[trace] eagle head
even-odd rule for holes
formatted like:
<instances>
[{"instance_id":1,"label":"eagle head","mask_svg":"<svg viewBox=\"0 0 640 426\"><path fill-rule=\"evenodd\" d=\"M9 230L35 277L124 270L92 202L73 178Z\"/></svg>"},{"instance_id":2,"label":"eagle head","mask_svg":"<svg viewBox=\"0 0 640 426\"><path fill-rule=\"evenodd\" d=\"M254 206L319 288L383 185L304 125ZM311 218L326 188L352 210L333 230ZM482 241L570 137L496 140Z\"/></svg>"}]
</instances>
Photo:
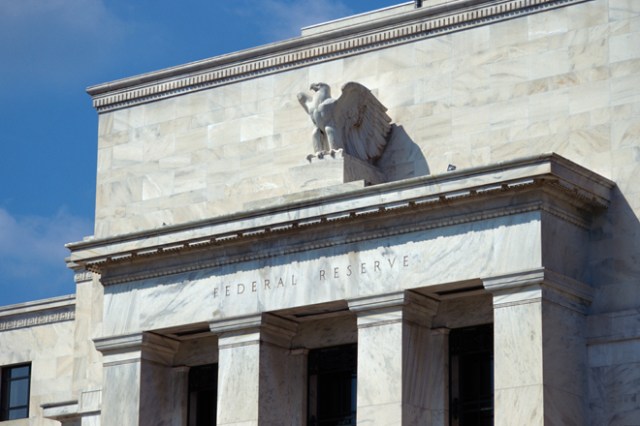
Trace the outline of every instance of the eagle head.
<instances>
[{"instance_id":1,"label":"eagle head","mask_svg":"<svg viewBox=\"0 0 640 426\"><path fill-rule=\"evenodd\" d=\"M326 95L324 96L330 97L330 87L329 85L325 83L320 82L318 83L312 83L310 86L310 90L311 90L315 92L322 92Z\"/></svg>"}]
</instances>

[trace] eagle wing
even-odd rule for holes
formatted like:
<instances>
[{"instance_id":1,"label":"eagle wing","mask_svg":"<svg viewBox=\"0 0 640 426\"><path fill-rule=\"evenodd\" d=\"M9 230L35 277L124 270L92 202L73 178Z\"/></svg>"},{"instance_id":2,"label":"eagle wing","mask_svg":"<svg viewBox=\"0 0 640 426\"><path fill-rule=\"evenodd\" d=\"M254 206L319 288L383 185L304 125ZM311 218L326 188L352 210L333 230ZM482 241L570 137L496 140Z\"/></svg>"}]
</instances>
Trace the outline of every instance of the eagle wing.
<instances>
[{"instance_id":1,"label":"eagle wing","mask_svg":"<svg viewBox=\"0 0 640 426\"><path fill-rule=\"evenodd\" d=\"M342 87L342 95L336 100L334 115L337 130L341 133L346 153L367 162L372 163L382 155L388 140L388 136L391 129L391 118L386 114L387 108L382 105L369 89L359 83L349 82Z\"/></svg>"}]
</instances>

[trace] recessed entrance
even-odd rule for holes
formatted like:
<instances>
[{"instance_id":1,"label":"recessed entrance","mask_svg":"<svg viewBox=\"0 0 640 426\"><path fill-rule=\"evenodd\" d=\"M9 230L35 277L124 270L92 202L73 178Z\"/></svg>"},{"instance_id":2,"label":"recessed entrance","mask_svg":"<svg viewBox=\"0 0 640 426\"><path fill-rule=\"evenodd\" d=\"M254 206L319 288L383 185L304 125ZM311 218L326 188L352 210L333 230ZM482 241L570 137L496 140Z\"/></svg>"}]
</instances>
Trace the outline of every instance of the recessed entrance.
<instances>
[{"instance_id":1,"label":"recessed entrance","mask_svg":"<svg viewBox=\"0 0 640 426\"><path fill-rule=\"evenodd\" d=\"M493 324L488 324L451 330L449 338L450 366L450 426L488 426L493 425L493 390L494 386L493 355Z\"/></svg>"}]
</instances>

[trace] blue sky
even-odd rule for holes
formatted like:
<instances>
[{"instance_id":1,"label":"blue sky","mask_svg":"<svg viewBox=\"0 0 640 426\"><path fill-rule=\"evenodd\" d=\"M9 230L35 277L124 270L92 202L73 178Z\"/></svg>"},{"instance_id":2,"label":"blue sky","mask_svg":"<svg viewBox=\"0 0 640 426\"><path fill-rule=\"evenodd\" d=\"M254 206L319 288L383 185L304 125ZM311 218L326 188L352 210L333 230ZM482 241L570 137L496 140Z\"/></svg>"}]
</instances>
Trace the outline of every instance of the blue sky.
<instances>
[{"instance_id":1,"label":"blue sky","mask_svg":"<svg viewBox=\"0 0 640 426\"><path fill-rule=\"evenodd\" d=\"M341 17L402 3L398 0L229 0L181 0L0 0L0 200L0 306L74 293L73 276L63 262L68 253L64 244L92 234L94 209L97 132L97 115L84 88L92 85L206 58L296 36L300 27Z\"/></svg>"}]
</instances>

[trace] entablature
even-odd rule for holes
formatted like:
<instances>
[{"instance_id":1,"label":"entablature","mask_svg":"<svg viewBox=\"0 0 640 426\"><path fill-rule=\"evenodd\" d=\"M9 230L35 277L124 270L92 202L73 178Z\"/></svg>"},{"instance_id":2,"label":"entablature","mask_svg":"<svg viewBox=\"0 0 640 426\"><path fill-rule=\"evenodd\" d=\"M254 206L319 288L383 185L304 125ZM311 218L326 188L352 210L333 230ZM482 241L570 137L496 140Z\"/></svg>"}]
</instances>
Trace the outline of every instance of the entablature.
<instances>
[{"instance_id":1,"label":"entablature","mask_svg":"<svg viewBox=\"0 0 640 426\"><path fill-rule=\"evenodd\" d=\"M2 331L55 323L65 321L71 321L75 319L75 304L76 300L74 295L68 295L19 304L5 306L0 308L0 332Z\"/></svg>"},{"instance_id":2,"label":"entablature","mask_svg":"<svg viewBox=\"0 0 640 426\"><path fill-rule=\"evenodd\" d=\"M591 215L608 207L613 182L556 154L545 154L492 165L398 181L292 203L287 203L191 223L103 239L92 239L67 245L72 253L67 260L69 267L103 274L114 266L146 264L154 259L167 259L188 253L224 250L223 256L207 256L206 266L201 258L186 270L191 270L303 251L366 239L378 238L398 234L538 210L542 210L580 227L588 229ZM141 276L134 267L113 277L102 275L102 283L106 285L154 276L148 269ZM292 235L297 240L266 250L256 250L257 243L266 241L265 247L271 247L270 238L281 239ZM352 229L360 229L344 236L326 226L347 225ZM164 267L184 271L185 265L181 259L181 266L167 262ZM249 244L253 249L239 250L232 256L232 248ZM363 226L368 221L375 221L375 226ZM323 230L327 237L319 238Z\"/></svg>"},{"instance_id":3,"label":"entablature","mask_svg":"<svg viewBox=\"0 0 640 426\"><path fill-rule=\"evenodd\" d=\"M546 10L584 2L590 0L456 0L444 2L437 1L433 6L427 2L421 7L399 14L386 15L376 18L375 11L371 13L372 19L346 26L339 26L334 29L311 34L284 41L145 74L89 87L87 91L93 97L93 106L100 112L118 109L262 76L276 73L409 42L497 22Z\"/></svg>"}]
</instances>

